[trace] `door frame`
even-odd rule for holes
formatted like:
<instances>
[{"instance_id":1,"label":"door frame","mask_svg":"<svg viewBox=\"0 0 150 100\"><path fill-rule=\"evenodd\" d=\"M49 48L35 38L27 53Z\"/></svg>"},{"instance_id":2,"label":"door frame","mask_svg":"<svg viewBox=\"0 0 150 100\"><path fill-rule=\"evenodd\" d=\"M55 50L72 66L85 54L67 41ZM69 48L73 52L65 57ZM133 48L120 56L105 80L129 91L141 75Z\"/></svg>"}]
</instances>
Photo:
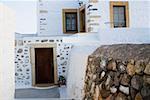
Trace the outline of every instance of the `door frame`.
<instances>
[{"instance_id":1,"label":"door frame","mask_svg":"<svg viewBox=\"0 0 150 100\"><path fill-rule=\"evenodd\" d=\"M50 85L46 84L44 85L47 86L51 86L57 84L58 79L57 70L57 64L56 51L56 47L57 47L56 43L49 43L45 44L33 44L29 45L31 46L30 50L30 54L31 58L30 57L31 61L32 75L31 73L32 77L32 86L35 86L33 87L37 86L36 81L35 74L36 76L35 69L35 48L53 48L53 56L54 70L54 84L48 84Z\"/></svg>"}]
</instances>

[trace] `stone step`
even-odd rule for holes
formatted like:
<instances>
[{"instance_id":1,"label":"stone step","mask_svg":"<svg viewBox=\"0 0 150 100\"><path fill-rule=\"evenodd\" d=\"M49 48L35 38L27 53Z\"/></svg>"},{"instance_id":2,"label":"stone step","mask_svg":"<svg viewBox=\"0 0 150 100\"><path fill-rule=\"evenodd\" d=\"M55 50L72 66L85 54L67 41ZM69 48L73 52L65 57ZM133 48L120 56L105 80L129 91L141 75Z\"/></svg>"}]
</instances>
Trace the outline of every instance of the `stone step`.
<instances>
[{"instance_id":1,"label":"stone step","mask_svg":"<svg viewBox=\"0 0 150 100\"><path fill-rule=\"evenodd\" d=\"M15 92L15 98L60 98L59 88L57 87L53 88L47 89L35 89L31 88L25 89L16 89Z\"/></svg>"}]
</instances>

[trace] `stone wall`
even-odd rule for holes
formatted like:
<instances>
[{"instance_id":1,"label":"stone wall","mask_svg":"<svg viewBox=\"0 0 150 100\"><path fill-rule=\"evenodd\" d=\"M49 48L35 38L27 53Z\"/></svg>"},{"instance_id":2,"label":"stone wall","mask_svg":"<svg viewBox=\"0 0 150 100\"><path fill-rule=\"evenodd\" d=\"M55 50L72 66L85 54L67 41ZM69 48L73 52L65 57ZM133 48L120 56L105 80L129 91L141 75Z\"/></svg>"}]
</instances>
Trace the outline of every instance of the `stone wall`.
<instances>
[{"instance_id":1,"label":"stone wall","mask_svg":"<svg viewBox=\"0 0 150 100\"><path fill-rule=\"evenodd\" d=\"M135 100L149 100L150 96L150 45L148 44L126 44L122 45L114 45L102 46L96 50L93 54L88 57L88 62L87 66L85 79L84 96L84 100Z\"/></svg>"},{"instance_id":2,"label":"stone wall","mask_svg":"<svg viewBox=\"0 0 150 100\"><path fill-rule=\"evenodd\" d=\"M67 72L69 60L69 56L72 46L72 44L64 43L62 37L25 37L22 39L23 38L18 38L20 39L16 40L15 53L15 88L31 88L32 86L32 70L30 53L30 49L32 46L32 44L51 44L53 43L57 45L56 49L57 63L57 71L58 77L61 76L67 77Z\"/></svg>"}]
</instances>

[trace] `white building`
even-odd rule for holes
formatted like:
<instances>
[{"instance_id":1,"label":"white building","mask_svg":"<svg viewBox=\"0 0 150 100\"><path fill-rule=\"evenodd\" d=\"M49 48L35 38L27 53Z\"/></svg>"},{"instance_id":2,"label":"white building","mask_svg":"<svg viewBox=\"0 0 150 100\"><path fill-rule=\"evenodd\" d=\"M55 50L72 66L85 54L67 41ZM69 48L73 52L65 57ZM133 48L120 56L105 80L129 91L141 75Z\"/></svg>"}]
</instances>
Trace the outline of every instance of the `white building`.
<instances>
[{"instance_id":1,"label":"white building","mask_svg":"<svg viewBox=\"0 0 150 100\"><path fill-rule=\"evenodd\" d=\"M14 11L7 7L1 3L0 4L0 35L0 47L1 45L0 52L0 88L0 99L3 100L12 100L13 97L14 99L14 87L15 89L14 76L15 71L14 64L14 41L15 25L15 15Z\"/></svg>"},{"instance_id":2,"label":"white building","mask_svg":"<svg viewBox=\"0 0 150 100\"><path fill-rule=\"evenodd\" d=\"M34 88L57 87L59 77L62 76L67 80L67 84L64 89L66 89L67 98L82 98L83 89L87 56L91 53L98 47L105 44L133 43L150 43L150 14L147 12L150 12L150 2L141 0L137 1L125 0L108 0L104 1L92 0L59 0L55 1L51 0L50 1L44 0L39 0L37 3L37 17L38 15L37 23L38 21L37 28L38 26L37 34L30 35L24 34L16 34L16 38L15 42L16 44L15 51L16 55L15 60L15 83L16 89L29 88Z\"/></svg>"}]
</instances>

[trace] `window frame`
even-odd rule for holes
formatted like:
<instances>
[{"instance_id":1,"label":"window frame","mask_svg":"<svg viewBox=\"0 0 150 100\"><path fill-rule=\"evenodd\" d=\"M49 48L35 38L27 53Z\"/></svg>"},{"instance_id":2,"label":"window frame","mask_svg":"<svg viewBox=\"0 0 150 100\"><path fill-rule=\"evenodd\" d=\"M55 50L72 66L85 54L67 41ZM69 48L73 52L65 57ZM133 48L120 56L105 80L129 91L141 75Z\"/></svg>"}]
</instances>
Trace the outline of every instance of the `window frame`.
<instances>
[{"instance_id":1,"label":"window frame","mask_svg":"<svg viewBox=\"0 0 150 100\"><path fill-rule=\"evenodd\" d=\"M128 1L110 1L110 22L111 28L125 28L129 27L129 6ZM114 27L114 17L113 13L114 15L113 8L115 6L125 6L125 23L126 23L125 27Z\"/></svg>"},{"instance_id":2,"label":"window frame","mask_svg":"<svg viewBox=\"0 0 150 100\"><path fill-rule=\"evenodd\" d=\"M73 34L78 33L78 16L77 9L63 9L62 14L63 12L63 33L66 34ZM75 31L71 31L67 32L66 27L66 13L76 13L77 14L76 23L77 27L76 25L77 30Z\"/></svg>"}]
</instances>

